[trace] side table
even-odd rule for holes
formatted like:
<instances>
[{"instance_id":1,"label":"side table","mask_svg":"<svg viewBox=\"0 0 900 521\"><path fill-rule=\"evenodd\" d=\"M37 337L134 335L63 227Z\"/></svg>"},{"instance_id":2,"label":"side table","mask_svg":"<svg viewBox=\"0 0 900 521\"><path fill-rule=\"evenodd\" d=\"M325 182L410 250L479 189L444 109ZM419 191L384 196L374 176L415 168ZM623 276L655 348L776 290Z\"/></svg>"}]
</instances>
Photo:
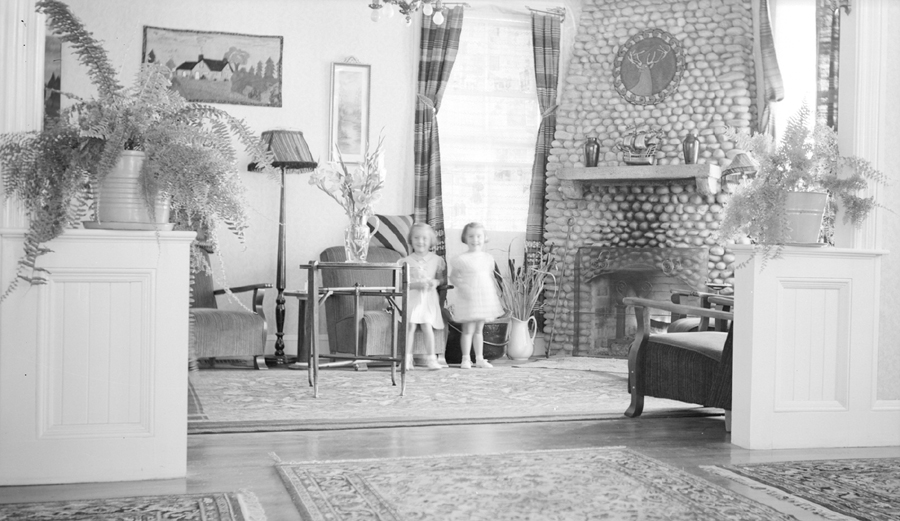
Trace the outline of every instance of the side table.
<instances>
[{"instance_id":1,"label":"side table","mask_svg":"<svg viewBox=\"0 0 900 521\"><path fill-rule=\"evenodd\" d=\"M302 343L309 344L308 360L309 381L314 391L314 396L318 397L319 357L341 360L365 360L389 362L391 366L391 383L396 386L396 374L398 363L400 368L400 395L404 396L407 365L406 328L398 325L408 323L408 311L406 307L409 285L409 268L407 264L383 263L326 262L312 261L308 264L300 265L300 269L308 270L308 288L305 305L306 315L302 327L305 334ZM319 343L319 330L320 307L329 297L338 295L352 296L356 299L355 334L354 354L338 353L321 354ZM362 311L359 298L382 296L388 301L392 316L391 354L387 356L383 355L359 355L359 330ZM393 286L364 286L357 283L350 287L322 287L318 281L322 278L317 273L326 270L372 270L391 271ZM398 345L403 347L398 353Z\"/></svg>"}]
</instances>

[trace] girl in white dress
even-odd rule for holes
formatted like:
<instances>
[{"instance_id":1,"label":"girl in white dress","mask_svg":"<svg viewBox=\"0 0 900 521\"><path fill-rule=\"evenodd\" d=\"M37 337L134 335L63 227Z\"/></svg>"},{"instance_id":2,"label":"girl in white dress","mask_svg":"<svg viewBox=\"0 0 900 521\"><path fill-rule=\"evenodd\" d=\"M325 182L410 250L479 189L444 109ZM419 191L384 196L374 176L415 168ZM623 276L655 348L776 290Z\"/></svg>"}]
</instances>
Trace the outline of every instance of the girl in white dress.
<instances>
[{"instance_id":1,"label":"girl in white dress","mask_svg":"<svg viewBox=\"0 0 900 521\"><path fill-rule=\"evenodd\" d=\"M504 312L497 292L497 288L493 275L495 263L491 255L483 251L485 240L485 229L480 223L472 222L463 228L461 239L468 247L468 251L457 256L451 262L450 281L454 288L455 299L453 316L462 326L460 344L462 357L460 369L471 369L470 350L474 350L476 359L475 366L481 368L492 368L491 364L483 358L483 329L485 322L501 316Z\"/></svg>"},{"instance_id":2,"label":"girl in white dress","mask_svg":"<svg viewBox=\"0 0 900 521\"><path fill-rule=\"evenodd\" d=\"M409 264L410 282L408 295L409 321L407 328L407 361L406 370L413 369L413 344L415 331L418 325L421 329L425 343L427 368L431 370L442 369L436 359L434 329L444 329L437 287L445 281L446 267L442 258L430 251L437 241L437 236L433 228L425 223L414 223L410 230L408 240L413 252L398 262Z\"/></svg>"}]
</instances>

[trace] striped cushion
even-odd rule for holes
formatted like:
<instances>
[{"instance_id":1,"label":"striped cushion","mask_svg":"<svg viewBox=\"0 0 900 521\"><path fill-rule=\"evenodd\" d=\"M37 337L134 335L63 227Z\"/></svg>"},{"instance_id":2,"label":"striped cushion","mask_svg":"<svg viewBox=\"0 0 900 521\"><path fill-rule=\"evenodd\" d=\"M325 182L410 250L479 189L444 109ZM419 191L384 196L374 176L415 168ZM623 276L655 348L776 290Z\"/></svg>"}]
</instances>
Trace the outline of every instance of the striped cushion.
<instances>
[{"instance_id":1,"label":"striped cushion","mask_svg":"<svg viewBox=\"0 0 900 521\"><path fill-rule=\"evenodd\" d=\"M369 218L367 223L370 231L375 231L370 242L371 245L380 246L397 251L403 256L408 255L408 249L407 238L410 229L413 223L413 215L375 215Z\"/></svg>"}]
</instances>

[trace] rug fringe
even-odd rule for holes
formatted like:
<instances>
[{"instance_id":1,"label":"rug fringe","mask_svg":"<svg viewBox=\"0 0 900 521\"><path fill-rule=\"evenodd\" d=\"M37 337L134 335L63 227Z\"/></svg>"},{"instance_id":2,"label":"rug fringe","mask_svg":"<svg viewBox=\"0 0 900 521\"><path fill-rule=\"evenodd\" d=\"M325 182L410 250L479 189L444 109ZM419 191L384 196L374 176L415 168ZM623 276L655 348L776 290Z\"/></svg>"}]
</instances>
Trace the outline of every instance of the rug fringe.
<instances>
[{"instance_id":1,"label":"rug fringe","mask_svg":"<svg viewBox=\"0 0 900 521\"><path fill-rule=\"evenodd\" d=\"M754 489L763 491L772 496L785 501L829 520L838 521L853 521L857 518L847 516L829 509L823 506L802 498L790 493L769 485L763 483L721 467L710 465L701 465L700 468L708 472L719 475L726 478Z\"/></svg>"},{"instance_id":2,"label":"rug fringe","mask_svg":"<svg viewBox=\"0 0 900 521\"><path fill-rule=\"evenodd\" d=\"M267 518L263 508L257 496L249 490L245 489L238 490L237 496L238 500L247 521L267 521Z\"/></svg>"},{"instance_id":3,"label":"rug fringe","mask_svg":"<svg viewBox=\"0 0 900 521\"><path fill-rule=\"evenodd\" d=\"M274 452L268 452L269 456L274 460L276 464L280 464L283 462L281 458Z\"/></svg>"}]
</instances>

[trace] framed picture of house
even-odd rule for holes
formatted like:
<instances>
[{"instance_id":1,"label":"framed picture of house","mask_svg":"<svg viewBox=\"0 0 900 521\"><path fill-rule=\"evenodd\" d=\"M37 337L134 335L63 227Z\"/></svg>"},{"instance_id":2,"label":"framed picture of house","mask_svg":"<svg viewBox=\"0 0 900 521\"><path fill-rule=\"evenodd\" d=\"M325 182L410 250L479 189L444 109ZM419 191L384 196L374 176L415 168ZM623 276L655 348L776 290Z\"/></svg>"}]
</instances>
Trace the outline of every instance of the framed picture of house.
<instances>
[{"instance_id":1,"label":"framed picture of house","mask_svg":"<svg viewBox=\"0 0 900 521\"><path fill-rule=\"evenodd\" d=\"M338 150L345 163L359 163L363 160L367 144L369 131L370 81L370 66L356 63L333 63L331 79L330 126L330 139L329 146L331 160L338 160Z\"/></svg>"},{"instance_id":2,"label":"framed picture of house","mask_svg":"<svg viewBox=\"0 0 900 521\"><path fill-rule=\"evenodd\" d=\"M278 107L282 107L282 67L283 37L173 29L144 26L142 63L163 63L172 70L172 87L190 101Z\"/></svg>"}]
</instances>

